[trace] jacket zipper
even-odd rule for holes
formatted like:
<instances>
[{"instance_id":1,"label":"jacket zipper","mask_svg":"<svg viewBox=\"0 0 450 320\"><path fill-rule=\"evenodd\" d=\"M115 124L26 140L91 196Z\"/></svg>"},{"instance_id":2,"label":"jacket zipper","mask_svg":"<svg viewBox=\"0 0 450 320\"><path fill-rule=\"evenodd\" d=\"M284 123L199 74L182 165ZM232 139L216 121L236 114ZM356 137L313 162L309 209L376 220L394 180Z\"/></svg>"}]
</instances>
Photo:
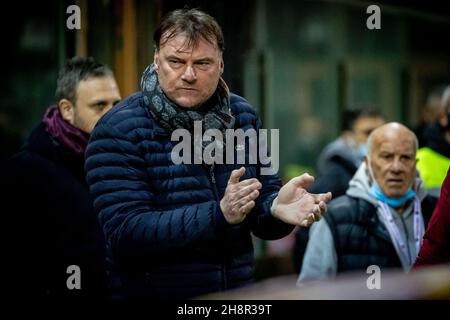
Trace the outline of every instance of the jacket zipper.
<instances>
[{"instance_id":1,"label":"jacket zipper","mask_svg":"<svg viewBox=\"0 0 450 320\"><path fill-rule=\"evenodd\" d=\"M218 204L220 205L220 201L217 188L215 176L214 171L214 164L212 164L209 168L209 172L212 185L213 189L214 195ZM226 272L226 267L225 260L222 261L221 270L221 274L222 290L226 290L227 289Z\"/></svg>"}]
</instances>

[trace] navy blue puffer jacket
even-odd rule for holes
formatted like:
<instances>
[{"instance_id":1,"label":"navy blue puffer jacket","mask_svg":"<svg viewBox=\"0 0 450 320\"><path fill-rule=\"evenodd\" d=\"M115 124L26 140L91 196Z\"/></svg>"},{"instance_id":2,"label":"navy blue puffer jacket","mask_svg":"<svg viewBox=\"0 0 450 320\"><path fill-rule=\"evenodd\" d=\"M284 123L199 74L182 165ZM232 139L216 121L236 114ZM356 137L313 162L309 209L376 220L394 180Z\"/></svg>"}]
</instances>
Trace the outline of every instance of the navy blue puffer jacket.
<instances>
[{"instance_id":1,"label":"navy blue puffer jacket","mask_svg":"<svg viewBox=\"0 0 450 320\"><path fill-rule=\"evenodd\" d=\"M293 227L278 220L270 214L270 206L280 187L280 179L275 175L259 175L260 165L246 165L246 173L240 180L255 177L263 184L256 206L242 223L235 225L227 224L219 205L232 170L236 169L243 165L223 165L207 166L199 164L188 164L175 165L171 159L171 151L178 141L171 141L170 133L158 125L145 106L142 93L136 93L117 105L101 119L94 130L86 154L87 179L107 242L109 271L114 298L150 297L169 298L186 298L242 286L252 281L253 267L253 249L251 233L264 239L278 239L290 233ZM231 95L231 109L235 119L235 128L247 129L260 127L260 122L253 108L242 97Z\"/></svg>"}]
</instances>

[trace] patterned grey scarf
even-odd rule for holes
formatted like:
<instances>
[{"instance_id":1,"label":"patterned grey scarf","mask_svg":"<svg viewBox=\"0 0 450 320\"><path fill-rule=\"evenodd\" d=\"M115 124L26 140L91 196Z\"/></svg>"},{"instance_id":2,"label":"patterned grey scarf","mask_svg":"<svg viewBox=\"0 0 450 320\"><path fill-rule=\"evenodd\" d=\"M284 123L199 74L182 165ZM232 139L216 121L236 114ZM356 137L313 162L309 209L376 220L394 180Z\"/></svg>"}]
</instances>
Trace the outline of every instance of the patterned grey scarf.
<instances>
[{"instance_id":1,"label":"patterned grey scarf","mask_svg":"<svg viewBox=\"0 0 450 320\"><path fill-rule=\"evenodd\" d=\"M231 114L230 107L229 92L228 88L221 77L217 89L213 95L200 110L193 110L182 108L170 101L160 87L154 64L150 64L146 69L143 74L141 81L141 89L144 95L144 101L151 113L159 124L170 132L179 129L185 129L192 133L194 129L194 121L202 121L203 132L209 129L215 129L220 130L225 138L225 130L234 127L234 118ZM203 142L203 150L211 141Z\"/></svg>"}]
</instances>

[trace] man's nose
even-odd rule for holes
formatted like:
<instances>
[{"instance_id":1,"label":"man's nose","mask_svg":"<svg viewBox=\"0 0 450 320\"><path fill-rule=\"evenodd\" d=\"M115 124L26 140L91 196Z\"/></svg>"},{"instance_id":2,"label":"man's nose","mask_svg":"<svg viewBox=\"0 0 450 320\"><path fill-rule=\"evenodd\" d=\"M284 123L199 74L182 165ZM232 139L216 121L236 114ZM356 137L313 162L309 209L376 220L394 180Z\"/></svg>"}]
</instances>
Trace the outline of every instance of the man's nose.
<instances>
[{"instance_id":1,"label":"man's nose","mask_svg":"<svg viewBox=\"0 0 450 320\"><path fill-rule=\"evenodd\" d=\"M403 163L399 160L401 159L394 159L391 166L392 171L398 172L402 170L404 167Z\"/></svg>"},{"instance_id":2,"label":"man's nose","mask_svg":"<svg viewBox=\"0 0 450 320\"><path fill-rule=\"evenodd\" d=\"M196 75L193 67L188 65L185 70L182 76L182 80L186 81L187 82L194 82L196 79Z\"/></svg>"}]
</instances>

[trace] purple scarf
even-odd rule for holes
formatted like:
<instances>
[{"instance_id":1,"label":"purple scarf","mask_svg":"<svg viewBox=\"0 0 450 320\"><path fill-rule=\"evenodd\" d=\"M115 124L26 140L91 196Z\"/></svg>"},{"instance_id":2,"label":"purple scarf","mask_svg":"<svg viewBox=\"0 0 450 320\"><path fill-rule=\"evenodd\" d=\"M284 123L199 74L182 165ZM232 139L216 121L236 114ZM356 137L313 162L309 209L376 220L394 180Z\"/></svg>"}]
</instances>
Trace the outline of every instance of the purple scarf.
<instances>
[{"instance_id":1,"label":"purple scarf","mask_svg":"<svg viewBox=\"0 0 450 320\"><path fill-rule=\"evenodd\" d=\"M62 143L72 151L77 154L84 154L90 135L86 133L75 127L63 119L56 105L51 105L46 111L43 118L43 122L46 130L52 137L56 139Z\"/></svg>"}]
</instances>

